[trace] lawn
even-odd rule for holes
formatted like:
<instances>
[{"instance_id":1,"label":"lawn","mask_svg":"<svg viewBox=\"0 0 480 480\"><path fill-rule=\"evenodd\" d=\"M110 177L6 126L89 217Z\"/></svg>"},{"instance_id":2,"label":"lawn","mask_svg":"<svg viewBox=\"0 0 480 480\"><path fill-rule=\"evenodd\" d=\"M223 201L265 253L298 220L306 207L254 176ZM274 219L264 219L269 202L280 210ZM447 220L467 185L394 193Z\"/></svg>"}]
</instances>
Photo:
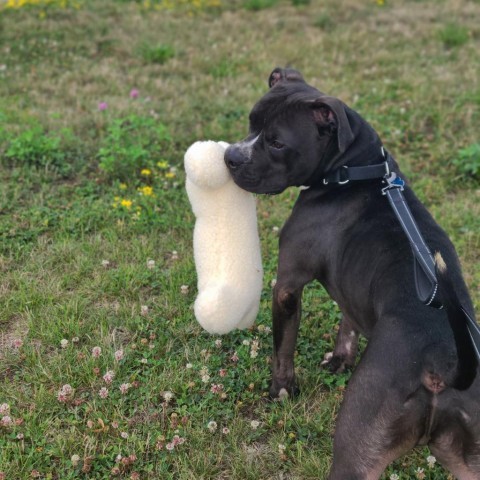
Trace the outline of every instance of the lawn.
<instances>
[{"instance_id":1,"label":"lawn","mask_svg":"<svg viewBox=\"0 0 480 480\"><path fill-rule=\"evenodd\" d=\"M113 479L325 479L329 468L335 419L350 374L335 376L319 368L324 355L332 349L340 312L317 283L306 287L296 366L302 394L282 403L267 400L272 345L270 309L271 286L276 274L278 232L299 193L294 188L276 197L258 197L258 215L265 275L260 311L255 328L219 337L204 333L192 314L197 285L192 252L193 217L184 188L183 154L191 143L203 139L236 141L246 136L249 110L266 89L268 75L275 66L293 65L313 86L340 98L361 113L375 128L402 167L414 189L455 243L477 311L480 307L480 1L443 0L308 0L206 0L186 1L0 0L0 479ZM451 479L424 447L390 465L382 479Z\"/></svg>"}]
</instances>

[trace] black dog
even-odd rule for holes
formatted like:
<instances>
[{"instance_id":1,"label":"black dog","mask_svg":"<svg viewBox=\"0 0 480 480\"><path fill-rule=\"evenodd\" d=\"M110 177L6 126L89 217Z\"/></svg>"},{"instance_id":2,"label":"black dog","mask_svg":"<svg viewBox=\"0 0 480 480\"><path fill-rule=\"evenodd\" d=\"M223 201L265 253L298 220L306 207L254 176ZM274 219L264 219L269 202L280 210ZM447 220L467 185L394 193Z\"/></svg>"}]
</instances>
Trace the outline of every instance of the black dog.
<instances>
[{"instance_id":1,"label":"black dog","mask_svg":"<svg viewBox=\"0 0 480 480\"><path fill-rule=\"evenodd\" d=\"M337 421L330 479L378 479L388 464L418 444L427 444L439 461L461 480L480 480L480 378L477 364L459 305L473 318L473 309L454 248L444 232L436 223L408 186L403 193L431 252L436 252L441 299L446 309L437 309L422 305L414 287L412 251L406 236L381 190L380 181L340 182L333 184L323 180L343 167L375 165L385 162L381 141L375 131L354 111L337 99L326 95L305 83L299 72L291 69L274 69L269 80L270 90L254 107L250 115L250 133L246 139L228 147L224 160L240 188L256 193L275 194L290 186L308 186L300 194L292 213L281 232L278 272L273 297L273 324L274 344L273 375L270 393L274 398L297 393L294 371L294 353L301 312L302 287L317 278L340 307L343 316L334 351L326 360L333 372L354 364L359 332L369 339L368 345L350 380ZM402 176L395 161L388 156L389 169Z\"/></svg>"}]
</instances>

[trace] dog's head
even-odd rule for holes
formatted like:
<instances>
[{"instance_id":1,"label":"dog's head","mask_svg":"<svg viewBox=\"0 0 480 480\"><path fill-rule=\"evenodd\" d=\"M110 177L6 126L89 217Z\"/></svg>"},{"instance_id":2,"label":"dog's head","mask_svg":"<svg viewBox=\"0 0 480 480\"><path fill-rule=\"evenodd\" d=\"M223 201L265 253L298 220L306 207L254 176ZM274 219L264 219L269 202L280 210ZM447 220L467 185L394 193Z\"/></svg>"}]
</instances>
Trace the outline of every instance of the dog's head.
<instances>
[{"instance_id":1,"label":"dog's head","mask_svg":"<svg viewBox=\"0 0 480 480\"><path fill-rule=\"evenodd\" d=\"M270 89L251 110L249 134L244 140L230 146L225 153L225 161L236 183L243 189L256 193L279 193L289 186L313 185L326 172L343 164L346 159L346 153L356 137L355 119L359 116L338 99L326 95L306 83L297 70L276 68L271 74L268 81Z\"/></svg>"}]
</instances>

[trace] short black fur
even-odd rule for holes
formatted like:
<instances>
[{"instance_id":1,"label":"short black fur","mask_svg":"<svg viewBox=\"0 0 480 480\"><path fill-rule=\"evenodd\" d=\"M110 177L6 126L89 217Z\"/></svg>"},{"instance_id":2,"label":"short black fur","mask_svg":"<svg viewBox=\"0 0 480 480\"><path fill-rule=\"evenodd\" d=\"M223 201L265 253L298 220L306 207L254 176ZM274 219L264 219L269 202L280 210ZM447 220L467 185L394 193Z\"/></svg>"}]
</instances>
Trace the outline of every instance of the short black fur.
<instances>
[{"instance_id":1,"label":"short black fur","mask_svg":"<svg viewBox=\"0 0 480 480\"><path fill-rule=\"evenodd\" d=\"M336 372L355 364L358 333L368 337L368 345L350 380L337 421L330 480L378 479L388 464L417 444L428 444L434 455L460 480L480 480L480 382L476 362L466 335L465 323L457 309L461 304L473 319L473 308L453 245L407 184L404 195L428 246L443 257L447 270L441 276L441 292L447 307L439 311L424 305L417 298L413 276L413 258L409 243L379 186L367 181L340 186L324 185L322 179L331 171L342 166L364 166L382 162L381 140L372 127L356 112L337 99L326 95L305 83L299 72L276 68L269 77L270 90L253 108L250 118L250 132L246 140L232 145L226 151L225 160L236 183L246 190L257 193L278 193L291 186L309 186L299 196L292 213L281 231L277 281L272 297L274 352L271 397L294 395L298 390L294 372L294 355L301 313L302 288L313 279L319 280L339 306L343 315L334 351L323 363ZM399 166L393 161L393 169L404 178Z\"/></svg>"}]
</instances>

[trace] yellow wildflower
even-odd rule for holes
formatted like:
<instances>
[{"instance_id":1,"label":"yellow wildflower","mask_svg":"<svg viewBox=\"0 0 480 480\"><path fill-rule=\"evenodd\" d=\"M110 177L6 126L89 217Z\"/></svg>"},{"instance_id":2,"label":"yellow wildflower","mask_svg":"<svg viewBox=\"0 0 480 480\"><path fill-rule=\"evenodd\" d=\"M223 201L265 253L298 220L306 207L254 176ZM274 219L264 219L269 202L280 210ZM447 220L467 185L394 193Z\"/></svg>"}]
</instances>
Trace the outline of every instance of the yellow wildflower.
<instances>
[{"instance_id":1,"label":"yellow wildflower","mask_svg":"<svg viewBox=\"0 0 480 480\"><path fill-rule=\"evenodd\" d=\"M120 183L119 187L121 191L122 190L126 190L128 188L127 184L123 183Z\"/></svg>"},{"instance_id":2,"label":"yellow wildflower","mask_svg":"<svg viewBox=\"0 0 480 480\"><path fill-rule=\"evenodd\" d=\"M170 179L175 178L176 175L175 172L168 172L166 173L165 174L165 178Z\"/></svg>"},{"instance_id":3,"label":"yellow wildflower","mask_svg":"<svg viewBox=\"0 0 480 480\"><path fill-rule=\"evenodd\" d=\"M150 186L145 186L138 188L138 191L145 196L152 196L153 194L153 188Z\"/></svg>"},{"instance_id":4,"label":"yellow wildflower","mask_svg":"<svg viewBox=\"0 0 480 480\"><path fill-rule=\"evenodd\" d=\"M126 199L122 199L121 204L124 207L128 209L131 208L133 202L130 200Z\"/></svg>"},{"instance_id":5,"label":"yellow wildflower","mask_svg":"<svg viewBox=\"0 0 480 480\"><path fill-rule=\"evenodd\" d=\"M157 162L157 166L162 169L167 169L169 166L168 162L166 160L162 160L162 161Z\"/></svg>"},{"instance_id":6,"label":"yellow wildflower","mask_svg":"<svg viewBox=\"0 0 480 480\"><path fill-rule=\"evenodd\" d=\"M150 173L152 173L150 169L145 168L143 169L142 169L140 173L142 174L140 175L148 176L152 174Z\"/></svg>"}]
</instances>

